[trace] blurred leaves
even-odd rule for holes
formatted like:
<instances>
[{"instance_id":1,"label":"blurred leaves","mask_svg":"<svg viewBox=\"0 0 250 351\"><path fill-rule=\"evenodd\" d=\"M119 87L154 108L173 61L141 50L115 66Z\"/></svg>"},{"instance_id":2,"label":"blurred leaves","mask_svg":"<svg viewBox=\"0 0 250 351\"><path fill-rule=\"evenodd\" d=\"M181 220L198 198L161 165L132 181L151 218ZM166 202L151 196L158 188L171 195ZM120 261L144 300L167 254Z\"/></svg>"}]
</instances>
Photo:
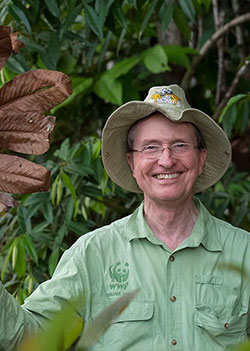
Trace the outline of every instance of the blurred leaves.
<instances>
[{"instance_id":1,"label":"blurred leaves","mask_svg":"<svg viewBox=\"0 0 250 351\"><path fill-rule=\"evenodd\" d=\"M214 32L212 0L194 0L182 1L98 0L78 1L74 0L32 1L7 0L0 3L0 22L10 26L20 33L20 39L25 45L18 54L11 58L0 73L0 87L18 74L35 69L58 70L70 75L73 85L73 94L62 103L48 112L57 119L50 150L44 156L31 156L32 160L44 165L51 171L51 186L48 192L18 196L20 207L0 215L0 262L1 278L8 289L21 302L40 282L50 278L61 255L79 236L131 213L142 200L142 195L127 193L110 181L102 165L100 151L100 135L105 121L117 106L130 100L144 100L150 87L171 83L180 83L186 70L190 69L201 45L208 41ZM250 231L250 178L248 170L239 171L239 166L247 164L237 156L228 172L215 186L198 195L213 215ZM212 48L197 69L187 92L187 98L192 106L212 115L215 109L215 93L218 65L217 49ZM220 122L232 141L245 137L247 146L249 123L249 76L240 81L239 87L222 112ZM224 68L228 87L232 83L236 69L241 61L235 33L230 30L225 41L226 64ZM244 23L245 45L249 55L249 23ZM233 19L231 3L227 1L225 7L227 21ZM244 4L241 11L248 11L248 5ZM248 149L244 144L240 149Z\"/></svg>"}]
</instances>

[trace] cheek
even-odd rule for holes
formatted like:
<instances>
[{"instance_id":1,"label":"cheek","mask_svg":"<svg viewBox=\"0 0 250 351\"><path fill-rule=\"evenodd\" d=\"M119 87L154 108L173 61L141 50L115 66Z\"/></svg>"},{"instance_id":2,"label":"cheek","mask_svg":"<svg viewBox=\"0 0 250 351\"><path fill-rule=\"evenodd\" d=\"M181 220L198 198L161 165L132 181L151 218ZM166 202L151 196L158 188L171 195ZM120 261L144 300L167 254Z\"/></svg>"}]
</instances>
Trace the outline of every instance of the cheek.
<instances>
[{"instance_id":1,"label":"cheek","mask_svg":"<svg viewBox=\"0 0 250 351\"><path fill-rule=\"evenodd\" d=\"M205 150L201 150L199 157L199 176L202 172L206 161L207 154L207 151Z\"/></svg>"}]
</instances>

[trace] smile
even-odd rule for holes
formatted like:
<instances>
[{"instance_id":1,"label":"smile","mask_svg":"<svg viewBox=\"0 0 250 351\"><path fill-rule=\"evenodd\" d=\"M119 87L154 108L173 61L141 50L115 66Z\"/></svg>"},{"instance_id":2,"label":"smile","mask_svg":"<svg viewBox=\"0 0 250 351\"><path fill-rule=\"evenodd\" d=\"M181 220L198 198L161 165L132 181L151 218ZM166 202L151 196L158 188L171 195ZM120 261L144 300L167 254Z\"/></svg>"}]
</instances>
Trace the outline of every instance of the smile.
<instances>
[{"instance_id":1,"label":"smile","mask_svg":"<svg viewBox=\"0 0 250 351\"><path fill-rule=\"evenodd\" d=\"M179 173L173 173L171 174L160 174L156 175L156 178L159 179L171 179L176 178L181 174Z\"/></svg>"}]
</instances>

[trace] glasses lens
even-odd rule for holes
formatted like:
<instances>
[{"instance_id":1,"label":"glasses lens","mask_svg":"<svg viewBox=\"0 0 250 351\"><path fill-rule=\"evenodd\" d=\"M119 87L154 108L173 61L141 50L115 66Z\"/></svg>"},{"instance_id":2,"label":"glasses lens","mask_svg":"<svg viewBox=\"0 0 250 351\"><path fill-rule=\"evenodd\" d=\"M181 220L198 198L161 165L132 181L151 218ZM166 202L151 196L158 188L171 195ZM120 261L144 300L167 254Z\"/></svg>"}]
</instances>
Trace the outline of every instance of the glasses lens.
<instances>
[{"instance_id":1,"label":"glasses lens","mask_svg":"<svg viewBox=\"0 0 250 351\"><path fill-rule=\"evenodd\" d=\"M189 150L192 146L188 143L179 143L172 145L171 150L173 155L181 155Z\"/></svg>"}]
</instances>

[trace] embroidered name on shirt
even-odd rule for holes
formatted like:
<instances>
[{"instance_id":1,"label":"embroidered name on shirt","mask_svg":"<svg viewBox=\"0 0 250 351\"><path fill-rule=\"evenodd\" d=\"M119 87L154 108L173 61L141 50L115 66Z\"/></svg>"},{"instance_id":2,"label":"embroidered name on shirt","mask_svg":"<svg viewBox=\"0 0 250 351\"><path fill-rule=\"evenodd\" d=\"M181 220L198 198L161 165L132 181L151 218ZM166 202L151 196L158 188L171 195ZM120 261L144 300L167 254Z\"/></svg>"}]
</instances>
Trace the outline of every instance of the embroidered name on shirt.
<instances>
[{"instance_id":1,"label":"embroidered name on shirt","mask_svg":"<svg viewBox=\"0 0 250 351\"><path fill-rule=\"evenodd\" d=\"M126 261L126 263L122 263L118 261L110 266L109 269L109 273L111 280L110 284L109 285L109 291L107 294L108 297L114 296L118 296L122 295L127 288L128 286L129 269L129 265Z\"/></svg>"}]
</instances>

